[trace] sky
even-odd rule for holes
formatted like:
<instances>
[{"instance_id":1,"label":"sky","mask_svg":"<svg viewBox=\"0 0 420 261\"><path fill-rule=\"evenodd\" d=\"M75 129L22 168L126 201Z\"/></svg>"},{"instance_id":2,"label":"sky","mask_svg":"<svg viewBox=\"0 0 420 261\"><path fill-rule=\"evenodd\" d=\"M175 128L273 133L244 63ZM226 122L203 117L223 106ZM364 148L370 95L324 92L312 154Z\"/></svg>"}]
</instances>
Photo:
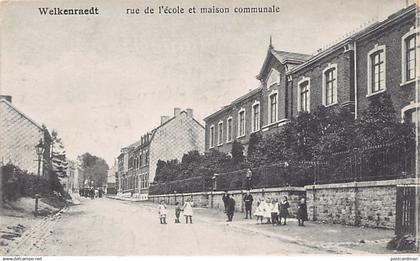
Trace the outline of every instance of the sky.
<instances>
[{"instance_id":1,"label":"sky","mask_svg":"<svg viewBox=\"0 0 420 261\"><path fill-rule=\"evenodd\" d=\"M221 1L217 0L185 1L111 1L0 1L0 94L12 96L14 105L37 122L45 124L49 130L57 130L65 145L68 159L73 159L86 152L103 157L111 167L121 148L140 139L141 135L158 126L162 115L173 115L173 107L193 108L195 118L204 124L202 119L238 97L259 86L256 77L265 58L271 34L274 49L311 54L374 19L381 19L406 6L406 0L263 0ZM126 15L126 8L138 8L142 11L147 7L168 6L177 7L230 7L231 14L137 15ZM41 16L38 7L87 8L98 7L100 15L96 16ZM233 7L268 6L277 5L280 9L279 14L233 14Z\"/></svg>"}]
</instances>

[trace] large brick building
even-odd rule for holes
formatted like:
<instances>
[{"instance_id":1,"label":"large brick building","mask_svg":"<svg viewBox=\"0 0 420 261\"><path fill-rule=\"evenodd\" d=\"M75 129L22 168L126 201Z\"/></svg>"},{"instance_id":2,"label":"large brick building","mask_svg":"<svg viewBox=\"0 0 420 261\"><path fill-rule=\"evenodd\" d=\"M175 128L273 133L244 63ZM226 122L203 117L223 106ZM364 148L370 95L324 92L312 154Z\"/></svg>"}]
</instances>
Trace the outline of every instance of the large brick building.
<instances>
[{"instance_id":1,"label":"large brick building","mask_svg":"<svg viewBox=\"0 0 420 261\"><path fill-rule=\"evenodd\" d=\"M205 133L204 126L194 119L192 109L188 109L184 111L175 107L173 117L165 116L161 116L161 125L142 136L140 140L126 147L122 148L117 160L117 166L118 170L117 175L118 192L122 194L138 197L142 199L147 199L148 191L150 183L154 180L156 168L158 160L169 160L176 159L181 160L183 154L189 151L196 150L202 153L204 150L204 137Z\"/></svg>"},{"instance_id":2,"label":"large brick building","mask_svg":"<svg viewBox=\"0 0 420 261\"><path fill-rule=\"evenodd\" d=\"M420 106L415 100L416 62L416 31L415 27L416 11L417 5L413 5L393 14L383 21L374 23L360 31L355 33L324 50L319 50L314 56L275 50L270 42L265 60L257 77L260 82L260 86L205 118L206 126L206 150L217 149L226 152L231 152L231 142L236 139L247 147L250 135L254 132L268 133L279 130L281 126L301 111L312 111L321 105L333 109L349 106L357 119L361 111L365 110L371 98L384 93L390 94L395 108L399 113L401 120L406 119L413 121L419 117L416 111Z\"/></svg>"},{"instance_id":3,"label":"large brick building","mask_svg":"<svg viewBox=\"0 0 420 261\"><path fill-rule=\"evenodd\" d=\"M15 107L12 103L12 96L0 96L0 153L1 165L5 165L9 163L13 164L24 170L25 170L32 174L37 174L38 170L38 157L36 147L41 141L44 147L43 153L41 157L40 171L40 175L46 175L51 166L50 148L51 142L51 137L47 129L34 121Z\"/></svg>"}]
</instances>

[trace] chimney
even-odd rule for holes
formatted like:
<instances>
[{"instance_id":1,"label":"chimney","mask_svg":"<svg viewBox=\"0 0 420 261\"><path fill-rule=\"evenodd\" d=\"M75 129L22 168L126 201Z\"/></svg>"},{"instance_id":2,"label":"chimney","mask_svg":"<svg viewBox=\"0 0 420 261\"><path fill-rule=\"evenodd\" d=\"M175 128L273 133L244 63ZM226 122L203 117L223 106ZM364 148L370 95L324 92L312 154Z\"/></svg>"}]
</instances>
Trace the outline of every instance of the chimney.
<instances>
[{"instance_id":1,"label":"chimney","mask_svg":"<svg viewBox=\"0 0 420 261\"><path fill-rule=\"evenodd\" d=\"M8 95L0 95L0 99L4 99L10 103L12 103L12 96Z\"/></svg>"},{"instance_id":2,"label":"chimney","mask_svg":"<svg viewBox=\"0 0 420 261\"><path fill-rule=\"evenodd\" d=\"M188 108L187 110L186 108L187 114L187 116L192 118L193 116L193 109Z\"/></svg>"},{"instance_id":3,"label":"chimney","mask_svg":"<svg viewBox=\"0 0 420 261\"><path fill-rule=\"evenodd\" d=\"M179 108L174 108L174 115L175 117L180 115L181 109Z\"/></svg>"},{"instance_id":4,"label":"chimney","mask_svg":"<svg viewBox=\"0 0 420 261\"><path fill-rule=\"evenodd\" d=\"M169 116L161 116L161 125L162 125L167 122L170 118Z\"/></svg>"}]
</instances>

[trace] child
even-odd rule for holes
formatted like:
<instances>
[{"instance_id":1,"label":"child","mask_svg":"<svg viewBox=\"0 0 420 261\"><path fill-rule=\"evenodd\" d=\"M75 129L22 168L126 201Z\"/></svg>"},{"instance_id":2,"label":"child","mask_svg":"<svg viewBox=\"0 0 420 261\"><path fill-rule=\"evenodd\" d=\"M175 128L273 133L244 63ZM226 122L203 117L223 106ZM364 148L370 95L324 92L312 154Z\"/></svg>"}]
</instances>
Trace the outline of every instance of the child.
<instances>
[{"instance_id":1,"label":"child","mask_svg":"<svg viewBox=\"0 0 420 261\"><path fill-rule=\"evenodd\" d=\"M256 215L257 223L258 224L259 224L258 221L261 220L260 222L262 223L263 221L263 212L262 208L263 206L260 201L259 199L257 202L257 206L256 210L254 214L255 217Z\"/></svg>"},{"instance_id":2,"label":"child","mask_svg":"<svg viewBox=\"0 0 420 261\"><path fill-rule=\"evenodd\" d=\"M300 203L298 205L298 210L297 214L298 224L300 226L304 226L304 221L306 221L308 220L307 211L307 207L305 198L301 198Z\"/></svg>"},{"instance_id":3,"label":"child","mask_svg":"<svg viewBox=\"0 0 420 261\"><path fill-rule=\"evenodd\" d=\"M271 201L268 197L265 201L263 207L264 205L263 212L263 217L267 219L266 225L267 224L271 224Z\"/></svg>"},{"instance_id":4,"label":"child","mask_svg":"<svg viewBox=\"0 0 420 261\"><path fill-rule=\"evenodd\" d=\"M279 221L278 214L279 204L277 199L273 199L271 205L271 217L272 225L278 225Z\"/></svg>"},{"instance_id":5,"label":"child","mask_svg":"<svg viewBox=\"0 0 420 261\"><path fill-rule=\"evenodd\" d=\"M192 225L192 221L193 211L191 203L190 204L191 199L187 199L187 200L184 204L182 208L183 212L183 216L184 215L186 219L186 223L188 223L188 219Z\"/></svg>"},{"instance_id":6,"label":"child","mask_svg":"<svg viewBox=\"0 0 420 261\"><path fill-rule=\"evenodd\" d=\"M286 196L284 196L282 201L279 206L279 212L280 224L283 217L284 221L283 225L286 225L286 220L289 213L288 214L288 209L290 206L289 204Z\"/></svg>"},{"instance_id":7,"label":"child","mask_svg":"<svg viewBox=\"0 0 420 261\"><path fill-rule=\"evenodd\" d=\"M179 202L176 202L175 205L175 214L176 220L175 218L175 223L180 223L179 216L180 218L181 208L179 205Z\"/></svg>"},{"instance_id":8,"label":"child","mask_svg":"<svg viewBox=\"0 0 420 261\"><path fill-rule=\"evenodd\" d=\"M160 219L160 223L163 224L167 224L166 221L166 217L167 213L166 206L164 202L165 201L161 201L159 207L158 207Z\"/></svg>"}]
</instances>

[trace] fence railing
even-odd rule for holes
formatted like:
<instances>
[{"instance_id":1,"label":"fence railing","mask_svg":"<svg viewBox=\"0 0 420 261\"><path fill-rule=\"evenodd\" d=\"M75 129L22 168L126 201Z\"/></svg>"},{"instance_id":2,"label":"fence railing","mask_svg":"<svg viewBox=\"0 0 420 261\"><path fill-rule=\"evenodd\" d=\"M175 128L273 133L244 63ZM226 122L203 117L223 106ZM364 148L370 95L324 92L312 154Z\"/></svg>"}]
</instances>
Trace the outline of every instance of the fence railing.
<instances>
[{"instance_id":1,"label":"fence railing","mask_svg":"<svg viewBox=\"0 0 420 261\"><path fill-rule=\"evenodd\" d=\"M397 146L393 144L386 145L368 147L361 149L336 153L332 154L327 160L321 161L285 162L280 162L259 168L252 169L251 173L246 169L239 170L225 173L214 173L213 177L206 176L202 176L181 180L152 185L150 188L150 194L154 195L158 194L185 193L207 191L239 190L244 189L294 186L301 187L306 185L317 184L340 183L358 181L367 181L384 180L415 177L415 145Z\"/></svg>"},{"instance_id":2,"label":"fence railing","mask_svg":"<svg viewBox=\"0 0 420 261\"><path fill-rule=\"evenodd\" d=\"M317 184L334 183L358 181L367 181L384 180L414 177L415 173L415 145L411 144L406 146L398 146L395 144L386 144L388 145L375 146L351 151L347 151L333 154L328 160L317 163L314 181Z\"/></svg>"}]
</instances>

